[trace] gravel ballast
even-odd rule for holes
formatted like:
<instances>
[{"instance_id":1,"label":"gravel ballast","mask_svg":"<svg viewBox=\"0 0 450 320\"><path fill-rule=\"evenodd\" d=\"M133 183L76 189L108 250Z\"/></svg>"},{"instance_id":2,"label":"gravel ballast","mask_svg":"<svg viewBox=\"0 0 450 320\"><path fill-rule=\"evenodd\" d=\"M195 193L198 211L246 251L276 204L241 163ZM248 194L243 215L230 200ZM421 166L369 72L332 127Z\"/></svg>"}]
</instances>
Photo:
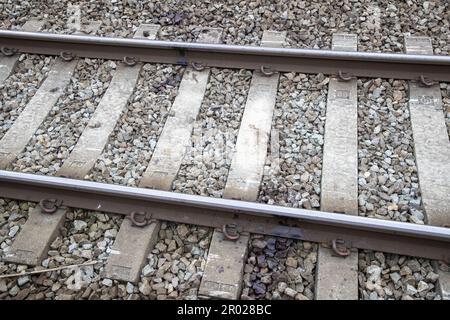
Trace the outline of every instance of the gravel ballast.
<instances>
[{"instance_id":1,"label":"gravel ballast","mask_svg":"<svg viewBox=\"0 0 450 320\"><path fill-rule=\"evenodd\" d=\"M28 299L44 299L67 300L89 298L106 298L107 292L97 284L101 281L100 276L122 219L120 216L91 212L83 210L69 210L64 224L60 231L60 235L56 238L50 246L47 257L42 261L41 266L29 267L22 265L0 262L1 274L23 273L30 271L91 262L98 262L87 266L65 269L32 275L2 279L7 289L0 298L5 299L13 299L17 300ZM20 207L27 206L27 203L21 202ZM113 298L112 294L108 293L107 299ZM93 292L87 295L86 291Z\"/></svg>"},{"instance_id":2,"label":"gravel ballast","mask_svg":"<svg viewBox=\"0 0 450 320\"><path fill-rule=\"evenodd\" d=\"M206 262L208 250L212 235L212 229L196 226L163 222L159 234L159 239L154 248L148 256L147 264L143 267L141 280L138 286L140 297L144 299L156 299L160 300L173 299L194 300L198 299L198 291L203 274Z\"/></svg>"},{"instance_id":3,"label":"gravel ballast","mask_svg":"<svg viewBox=\"0 0 450 320\"><path fill-rule=\"evenodd\" d=\"M87 58L79 61L71 81L65 89L63 94L52 108L48 115L13 165L13 170L31 173L38 173L52 175L58 171L64 160L68 157L89 121L103 95L108 87L117 66L115 62Z\"/></svg>"},{"instance_id":4,"label":"gravel ballast","mask_svg":"<svg viewBox=\"0 0 450 320\"><path fill-rule=\"evenodd\" d=\"M34 204L26 202L17 201L6 199L0 199L0 261L2 261L3 254L8 251L12 243L21 229L23 224L25 223L28 217L29 212L34 206Z\"/></svg>"},{"instance_id":5,"label":"gravel ballast","mask_svg":"<svg viewBox=\"0 0 450 320\"><path fill-rule=\"evenodd\" d=\"M272 134L279 134L279 163L274 167L273 161L278 155L272 155L272 149L269 145L268 153L258 201L271 204L310 209L320 209L320 187L322 163L322 155L327 93L327 84L329 79L321 75L310 75L289 73L281 75L272 124Z\"/></svg>"},{"instance_id":6,"label":"gravel ballast","mask_svg":"<svg viewBox=\"0 0 450 320\"><path fill-rule=\"evenodd\" d=\"M440 300L441 298L437 291L437 283L439 276L434 269L430 260L370 251L359 251L359 285L360 299L369 300L389 299L402 300L415 300L419 299L434 300Z\"/></svg>"},{"instance_id":7,"label":"gravel ballast","mask_svg":"<svg viewBox=\"0 0 450 320\"><path fill-rule=\"evenodd\" d=\"M26 105L34 95L42 82L46 77L55 58L36 55L26 54L22 54L11 76L6 79L0 86L0 139L3 137L7 130L11 127Z\"/></svg>"},{"instance_id":8,"label":"gravel ballast","mask_svg":"<svg viewBox=\"0 0 450 320\"><path fill-rule=\"evenodd\" d=\"M424 212L421 201L420 191L414 152L414 146L407 97L407 82L403 81L375 79L366 80L360 79L358 83L358 158L359 162L358 177L358 190L359 214L363 216L382 218L424 224Z\"/></svg>"},{"instance_id":9,"label":"gravel ballast","mask_svg":"<svg viewBox=\"0 0 450 320\"><path fill-rule=\"evenodd\" d=\"M176 179L173 183L173 190L178 192L218 197L222 196L233 154L249 87L252 72L244 70L233 70L212 68L203 101L197 119L194 124L191 140L192 144L186 153Z\"/></svg>"},{"instance_id":10,"label":"gravel ballast","mask_svg":"<svg viewBox=\"0 0 450 320\"><path fill-rule=\"evenodd\" d=\"M43 299L62 300L99 299L103 300L118 299L132 300L141 299L186 299L195 300L203 274L212 233L212 229L195 226L162 222L157 243L148 256L148 260L142 269L140 281L136 284L119 282L105 277L104 268L123 218L117 215L111 215L83 210L69 210L59 236L53 241L49 249L47 258L43 260L41 266L33 267L6 263L2 259L15 237L20 231L20 227L25 221L33 205L26 202L21 202L0 200L1 209L0 248L0 274L24 273L32 271L71 265L89 264L89 265L30 275L0 279L0 299L28 300Z\"/></svg>"},{"instance_id":11,"label":"gravel ballast","mask_svg":"<svg viewBox=\"0 0 450 320\"><path fill-rule=\"evenodd\" d=\"M250 241L250 245L248 257L244 269L244 288L240 299L269 299L278 300L282 299L293 300L312 300L314 297L314 286L315 268L317 260L317 245L309 242L295 241L291 239L270 237L261 235L252 235Z\"/></svg>"},{"instance_id":12,"label":"gravel ballast","mask_svg":"<svg viewBox=\"0 0 450 320\"><path fill-rule=\"evenodd\" d=\"M92 170L86 178L90 180L133 186L137 185L149 162L170 110L177 93L179 84L182 78L184 68L178 66L145 64L142 68L137 84L126 108L123 112L101 155Z\"/></svg>"},{"instance_id":13,"label":"gravel ballast","mask_svg":"<svg viewBox=\"0 0 450 320\"><path fill-rule=\"evenodd\" d=\"M405 35L431 36L434 54L450 55L450 2L435 0L376 1L364 0L274 2L269 0L235 1L126 1L112 0L101 4L91 1L60 1L36 5L31 1L4 0L0 5L0 29L16 29L31 17L47 19L43 31L69 34L81 29L90 21L102 21L98 35L131 38L140 23L160 24L158 40L195 41L202 27L223 28L222 42L226 44L259 45L264 30L287 31L287 47L330 49L333 32L357 33L359 51L403 53ZM71 209L59 236L53 243L41 268L99 260L95 265L32 276L0 279L0 299L196 299L207 256L212 229L163 222L157 244L148 257L138 284L122 283L103 277L104 266L123 217ZM421 198L408 105L408 82L388 79L358 79L358 202L360 216L423 224L426 220ZM328 79L325 75L281 74L271 133L279 138L279 145L269 145L258 202L300 208L319 209L323 140ZM212 69L206 95L192 134L192 142L173 186L173 191L217 197L222 196L231 162L251 77L251 71ZM184 67L146 64L142 70L135 91L94 168L85 178L90 180L136 187L151 157L178 89ZM75 145L106 89L119 62L83 58L64 93L13 166L14 171L54 175ZM317 244L252 234L244 272L243 299L313 299ZM384 299L441 299L437 291L438 276L430 260L371 251L359 250L359 299L371 300ZM55 58L22 54L13 74L0 88L0 140L46 77ZM34 204L0 199L0 275L35 269L5 262L1 258L18 234ZM447 129L450 138L450 85L440 84Z\"/></svg>"},{"instance_id":14,"label":"gravel ballast","mask_svg":"<svg viewBox=\"0 0 450 320\"><path fill-rule=\"evenodd\" d=\"M407 98L408 85L406 81L374 79L358 79L358 158L359 162L358 179L358 191L359 215L413 223L424 224L425 212L422 204L414 152L414 145ZM370 251L359 251L359 288L360 298L373 300L382 299L441 299L436 290L436 282L438 278L429 260Z\"/></svg>"},{"instance_id":15,"label":"gravel ballast","mask_svg":"<svg viewBox=\"0 0 450 320\"><path fill-rule=\"evenodd\" d=\"M309 76L302 74L287 73L281 75L273 118L271 135L277 135L278 139L270 138L272 144L279 139L279 146L269 145L258 202L301 208L320 209L320 186L327 86L329 79L320 74L315 76ZM315 269L317 261L317 245L296 240L258 235L251 235L248 257L244 269L244 286L242 299L283 299L310 300L314 299Z\"/></svg>"}]
</instances>

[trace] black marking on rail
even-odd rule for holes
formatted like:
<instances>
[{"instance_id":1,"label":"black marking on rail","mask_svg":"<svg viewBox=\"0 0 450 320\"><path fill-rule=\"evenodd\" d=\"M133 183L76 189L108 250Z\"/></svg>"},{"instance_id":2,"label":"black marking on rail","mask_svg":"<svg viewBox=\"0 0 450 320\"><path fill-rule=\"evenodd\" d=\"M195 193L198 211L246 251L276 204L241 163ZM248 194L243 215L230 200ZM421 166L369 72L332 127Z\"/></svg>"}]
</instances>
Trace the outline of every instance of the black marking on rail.
<instances>
[{"instance_id":1,"label":"black marking on rail","mask_svg":"<svg viewBox=\"0 0 450 320\"><path fill-rule=\"evenodd\" d=\"M177 64L184 65L182 66L187 66L188 64L188 62L186 56L186 50L182 48L178 48L179 55L179 59L177 60Z\"/></svg>"}]
</instances>

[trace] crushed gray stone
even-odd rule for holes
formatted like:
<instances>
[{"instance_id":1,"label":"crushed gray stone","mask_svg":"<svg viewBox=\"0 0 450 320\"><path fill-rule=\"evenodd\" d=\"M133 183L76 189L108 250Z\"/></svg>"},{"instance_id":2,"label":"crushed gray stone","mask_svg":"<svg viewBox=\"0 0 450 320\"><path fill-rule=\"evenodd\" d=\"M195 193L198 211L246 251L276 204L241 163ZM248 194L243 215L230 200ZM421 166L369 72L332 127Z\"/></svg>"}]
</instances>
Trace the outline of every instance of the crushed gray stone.
<instances>
[{"instance_id":1,"label":"crushed gray stone","mask_svg":"<svg viewBox=\"0 0 450 320\"><path fill-rule=\"evenodd\" d=\"M252 73L245 70L233 70L212 68L205 94L191 137L192 144L186 153L176 179L173 183L173 190L178 192L211 196L221 197L225 186L240 125L241 118L244 110Z\"/></svg>"}]
</instances>

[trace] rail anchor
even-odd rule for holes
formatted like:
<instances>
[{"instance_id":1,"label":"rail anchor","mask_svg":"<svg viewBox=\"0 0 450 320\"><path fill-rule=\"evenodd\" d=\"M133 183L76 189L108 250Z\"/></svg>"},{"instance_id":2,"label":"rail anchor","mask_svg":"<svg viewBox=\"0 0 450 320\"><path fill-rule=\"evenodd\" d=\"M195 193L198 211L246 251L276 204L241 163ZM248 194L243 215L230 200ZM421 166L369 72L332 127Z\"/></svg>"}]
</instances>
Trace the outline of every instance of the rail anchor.
<instances>
[{"instance_id":1,"label":"rail anchor","mask_svg":"<svg viewBox=\"0 0 450 320\"><path fill-rule=\"evenodd\" d=\"M332 242L332 249L335 256L343 257L344 258L350 255L350 250L346 245L345 240L341 239L333 239ZM339 244L339 248L338 246Z\"/></svg>"},{"instance_id":2,"label":"rail anchor","mask_svg":"<svg viewBox=\"0 0 450 320\"><path fill-rule=\"evenodd\" d=\"M274 74L276 72L274 71L270 68L264 67L266 66L261 66L260 70L262 74L266 76L270 76Z\"/></svg>"},{"instance_id":3,"label":"rail anchor","mask_svg":"<svg viewBox=\"0 0 450 320\"><path fill-rule=\"evenodd\" d=\"M205 68L204 64L200 62L192 62L191 65L194 70L199 71L203 71Z\"/></svg>"},{"instance_id":4,"label":"rail anchor","mask_svg":"<svg viewBox=\"0 0 450 320\"><path fill-rule=\"evenodd\" d=\"M70 52L61 51L60 56L64 61L68 62L73 60L74 59L74 55Z\"/></svg>"},{"instance_id":5,"label":"rail anchor","mask_svg":"<svg viewBox=\"0 0 450 320\"><path fill-rule=\"evenodd\" d=\"M143 227L155 221L155 219L152 219L152 214L150 213L145 212L141 211L132 211L131 213L126 216L126 217L130 219L133 225L139 227Z\"/></svg>"},{"instance_id":6,"label":"rail anchor","mask_svg":"<svg viewBox=\"0 0 450 320\"><path fill-rule=\"evenodd\" d=\"M222 228L222 231L226 239L231 241L235 241L240 238L240 233L239 235L237 224L224 224Z\"/></svg>"},{"instance_id":7,"label":"rail anchor","mask_svg":"<svg viewBox=\"0 0 450 320\"><path fill-rule=\"evenodd\" d=\"M435 84L434 81L427 79L425 76L421 75L419 81L420 79L420 84L425 87L430 87L434 85Z\"/></svg>"},{"instance_id":8,"label":"rail anchor","mask_svg":"<svg viewBox=\"0 0 450 320\"><path fill-rule=\"evenodd\" d=\"M338 74L339 81L343 81L346 82L351 80L352 78L352 76L346 73L343 73L341 69L340 71L339 69Z\"/></svg>"},{"instance_id":9,"label":"rail anchor","mask_svg":"<svg viewBox=\"0 0 450 320\"><path fill-rule=\"evenodd\" d=\"M137 61L136 58L132 57L125 56L123 59L123 61L126 65L131 66L132 66L136 65Z\"/></svg>"},{"instance_id":10,"label":"rail anchor","mask_svg":"<svg viewBox=\"0 0 450 320\"><path fill-rule=\"evenodd\" d=\"M12 56L17 53L18 53L18 50L13 48L1 47L0 50L3 55L8 56Z\"/></svg>"},{"instance_id":11,"label":"rail anchor","mask_svg":"<svg viewBox=\"0 0 450 320\"><path fill-rule=\"evenodd\" d=\"M39 201L39 206L41 210L42 213L51 214L55 212L62 204L62 200L56 199L43 199Z\"/></svg>"}]
</instances>

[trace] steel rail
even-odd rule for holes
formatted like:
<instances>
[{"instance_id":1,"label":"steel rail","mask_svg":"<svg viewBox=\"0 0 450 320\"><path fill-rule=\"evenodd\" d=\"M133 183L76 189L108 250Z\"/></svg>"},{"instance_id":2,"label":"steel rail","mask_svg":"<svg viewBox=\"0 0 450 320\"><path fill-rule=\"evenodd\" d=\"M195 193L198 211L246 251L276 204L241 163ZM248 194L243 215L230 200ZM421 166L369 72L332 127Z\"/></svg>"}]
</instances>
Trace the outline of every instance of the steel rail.
<instances>
[{"instance_id":1,"label":"steel rail","mask_svg":"<svg viewBox=\"0 0 450 320\"><path fill-rule=\"evenodd\" d=\"M45 199L60 199L64 206L126 215L133 211L151 212L152 218L157 219L219 228L227 224L236 224L239 232L258 233L324 243L330 243L334 240L343 239L348 247L363 249L369 249L440 260L450 261L450 229L441 227L413 224L340 214L285 207L226 199L205 197L164 191L115 185L79 180L6 171L0 170L0 197L36 202Z\"/></svg>"},{"instance_id":2,"label":"steel rail","mask_svg":"<svg viewBox=\"0 0 450 320\"><path fill-rule=\"evenodd\" d=\"M18 52L51 55L70 54L75 57L83 57L122 60L126 57L142 62L164 63L185 65L198 64L208 67L239 68L259 70L263 67L282 72L322 73L332 75L345 74L345 76L374 77L417 80L422 77L435 81L450 81L450 56L415 55L359 52L351 52L309 49L277 48L250 46L197 43L102 37L94 36L54 34L48 33L18 31L0 30L0 47L5 48L7 52L14 50Z\"/></svg>"}]
</instances>

